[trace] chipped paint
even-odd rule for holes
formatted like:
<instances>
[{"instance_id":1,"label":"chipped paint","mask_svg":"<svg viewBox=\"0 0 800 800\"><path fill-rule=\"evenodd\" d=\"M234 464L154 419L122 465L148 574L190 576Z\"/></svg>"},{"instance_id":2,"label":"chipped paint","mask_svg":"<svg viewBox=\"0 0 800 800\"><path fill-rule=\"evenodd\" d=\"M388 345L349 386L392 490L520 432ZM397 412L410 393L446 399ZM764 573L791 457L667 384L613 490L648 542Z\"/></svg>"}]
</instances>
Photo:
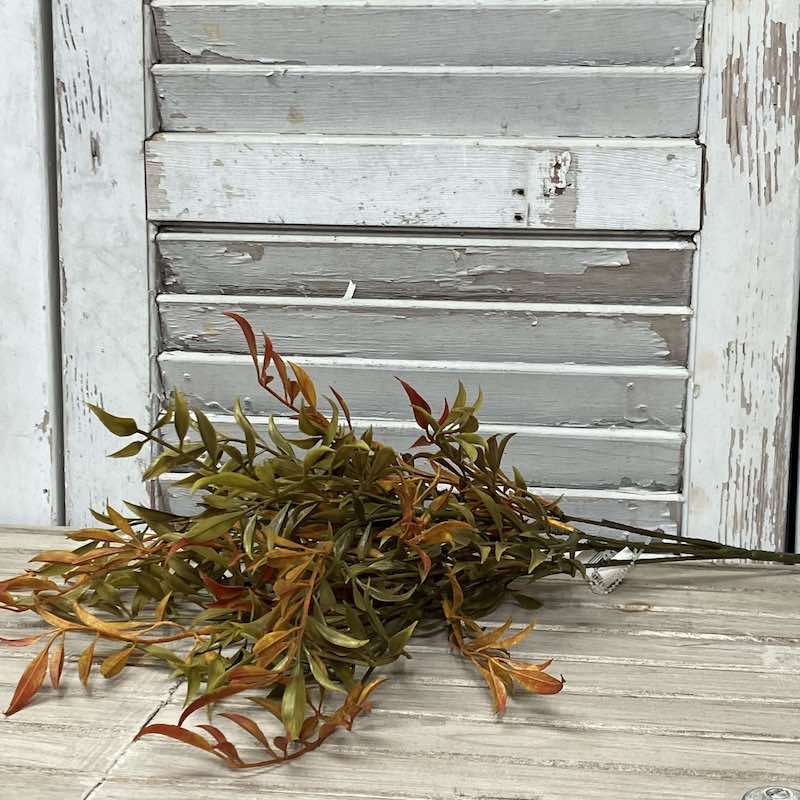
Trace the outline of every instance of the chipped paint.
<instances>
[{"instance_id":1,"label":"chipped paint","mask_svg":"<svg viewBox=\"0 0 800 800\"><path fill-rule=\"evenodd\" d=\"M785 514L788 487L785 480L776 482L772 476L782 473L788 460L789 433L791 424L791 390L792 338L788 336L781 346L773 345L769 354L760 354L748 349L746 342L730 341L724 355L726 391L732 402L739 402L748 417L761 412L760 404L776 401L773 424L762 426L759 432L749 427L732 427L729 432L728 449L728 475L722 484L719 511L719 527L741 531L748 537L749 547L767 546L783 533L774 530L774 522ZM771 373L768 385L753 386L746 384L755 359L766 359L759 369L765 368Z\"/></svg>"},{"instance_id":2,"label":"chipped paint","mask_svg":"<svg viewBox=\"0 0 800 800\"><path fill-rule=\"evenodd\" d=\"M800 238L795 221L800 202L798 121L800 93L800 5L794 0L717 0L710 4L706 54L707 78L702 140L707 150L704 226L697 243L701 275L695 298L696 355L693 381L703 390L691 399L688 427L692 441L688 474L688 527L695 536L714 536L745 547L782 548L787 515L794 353L796 339Z\"/></svg>"},{"instance_id":3,"label":"chipped paint","mask_svg":"<svg viewBox=\"0 0 800 800\"><path fill-rule=\"evenodd\" d=\"M563 195L571 184L569 181L569 173L572 162L572 154L568 151L564 151L560 155L556 156L551 165L548 180L545 184L544 193L546 197L551 197Z\"/></svg>"},{"instance_id":4,"label":"chipped paint","mask_svg":"<svg viewBox=\"0 0 800 800\"><path fill-rule=\"evenodd\" d=\"M464 238L462 246L455 246L452 239L440 236L397 240L380 236L333 236L322 240L316 236L272 235L266 238L198 234L196 239L172 239L168 233L158 237L163 268L169 273L173 291L199 294L232 293L339 297L351 278L359 284L359 297L438 299L450 298L552 302L631 302L645 304L688 305L693 251L679 244L673 250L644 240L635 247L614 247L611 241L582 245L577 242L526 243L512 246L498 237L476 239Z\"/></svg>"},{"instance_id":5,"label":"chipped paint","mask_svg":"<svg viewBox=\"0 0 800 800\"><path fill-rule=\"evenodd\" d=\"M782 175L781 149L784 129L793 129L794 165L800 162L800 30L789 31L785 22L770 17L769 4L765 4L765 13L759 29L749 28L746 41L730 42L722 74L722 109L726 127L726 138L732 162L749 179L752 197L760 203L770 204L781 187L782 180L790 180L789 176ZM737 0L730 0L732 14Z\"/></svg>"}]
</instances>

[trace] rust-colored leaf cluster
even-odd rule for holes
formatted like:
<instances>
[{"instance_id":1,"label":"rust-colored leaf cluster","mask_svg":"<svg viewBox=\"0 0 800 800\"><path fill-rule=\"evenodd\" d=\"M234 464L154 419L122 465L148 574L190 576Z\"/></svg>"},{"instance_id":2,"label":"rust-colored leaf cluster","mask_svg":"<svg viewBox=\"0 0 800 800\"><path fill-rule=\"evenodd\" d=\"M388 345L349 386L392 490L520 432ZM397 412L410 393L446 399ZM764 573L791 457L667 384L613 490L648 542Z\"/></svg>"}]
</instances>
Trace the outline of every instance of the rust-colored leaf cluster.
<instances>
[{"instance_id":1,"label":"rust-colored leaf cluster","mask_svg":"<svg viewBox=\"0 0 800 800\"><path fill-rule=\"evenodd\" d=\"M521 584L559 573L575 575L585 571L578 553L619 547L618 531L649 535L635 546L669 561L684 558L753 558L791 563L795 556L750 551L597 520L576 520L529 490L518 469L507 475L501 464L510 437L481 436L476 415L482 398L470 401L462 385L438 415L416 389L401 381L421 433L408 452L399 453L376 440L372 430L356 431L346 401L333 388L324 396L301 366L283 360L265 334L260 351L255 333L241 316L230 313L244 333L260 384L296 423L295 434L271 420L264 430L256 429L236 403L237 434L217 431L205 414L177 393L150 428L93 406L94 412L113 434L134 439L113 456L136 456L144 446L157 445L158 453L144 477L149 481L168 471L186 473L180 483L198 496L198 510L187 517L129 503L127 515L112 507L93 512L100 525L68 534L76 548L43 552L31 560L37 567L0 583L0 608L36 615L49 626L44 633L19 640L0 639L7 646L43 645L21 676L5 714L21 711L45 684L61 685L66 639L86 638L76 668L84 687L96 672L110 680L144 658L162 661L185 683L185 708L177 725L150 723L139 734L165 736L206 751L235 769L284 763L310 752L370 710L371 696L383 681L373 673L405 655L415 633L448 636L455 652L472 664L483 678L501 715L514 688L545 695L560 692L564 681L547 672L550 663L528 663L511 655L532 627L484 626L478 621L511 597L530 608L536 600L518 592ZM194 714L235 697L246 698L265 721L228 709L218 716L245 732L263 756L248 762L221 728L211 722L189 726ZM583 532L580 522L606 526L607 534Z\"/></svg>"}]
</instances>

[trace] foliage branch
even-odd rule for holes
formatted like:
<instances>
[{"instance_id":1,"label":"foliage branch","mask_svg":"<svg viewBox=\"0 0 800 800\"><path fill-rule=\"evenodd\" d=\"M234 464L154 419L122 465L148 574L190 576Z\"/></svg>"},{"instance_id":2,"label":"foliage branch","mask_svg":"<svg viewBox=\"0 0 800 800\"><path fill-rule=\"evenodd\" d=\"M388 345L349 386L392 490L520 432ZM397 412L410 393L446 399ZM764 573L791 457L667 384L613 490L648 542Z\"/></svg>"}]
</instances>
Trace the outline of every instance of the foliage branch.
<instances>
[{"instance_id":1,"label":"foliage branch","mask_svg":"<svg viewBox=\"0 0 800 800\"><path fill-rule=\"evenodd\" d=\"M81 682L87 686L96 660L104 678L112 678L144 656L164 661L185 684L185 706L178 725L149 724L138 735L160 734L204 750L236 769L279 764L315 750L339 728L350 730L383 680L374 671L406 655L410 637L446 633L454 650L475 667L486 682L499 715L515 686L540 695L560 692L564 682L547 671L550 663L526 663L510 653L533 629L512 630L511 620L491 629L477 622L510 598L530 609L538 604L519 587L552 575L586 573L578 553L620 548L619 532L647 535L636 547L662 561L727 558L797 563L798 556L744 549L610 522L572 517L531 491L517 468L509 476L500 465L511 436L480 436L477 416L482 396L470 402L463 385L438 415L416 390L401 380L421 434L408 453L399 453L376 440L372 430L355 431L347 403L335 389L323 398L301 366L283 360L265 334L261 351L246 319L230 313L243 330L261 387L295 419L299 436L290 439L271 417L265 433L257 431L236 402L234 434L216 429L200 408L191 409L178 391L163 414L150 429L94 406L93 411L114 435L135 439L112 456L131 457L152 442L161 451L144 476L148 481L175 470L188 470L180 483L201 498L197 513L182 516L126 502L130 516L111 507L93 514L104 527L85 528L67 535L79 548L41 552L31 560L42 567L0 582L0 607L13 612L34 612L49 626L44 633L3 643L16 647L45 642L23 674L5 714L12 715L28 704L49 676L54 688L60 684L66 637L90 636L77 664ZM229 711L219 714L247 732L264 751L263 757L247 762L219 727L209 722L194 730L184 724L197 711L244 692L255 707L279 719L282 731L269 735L250 715ZM94 651L98 640L114 641L118 648L101 658ZM582 522L607 529L607 534L582 531Z\"/></svg>"}]
</instances>

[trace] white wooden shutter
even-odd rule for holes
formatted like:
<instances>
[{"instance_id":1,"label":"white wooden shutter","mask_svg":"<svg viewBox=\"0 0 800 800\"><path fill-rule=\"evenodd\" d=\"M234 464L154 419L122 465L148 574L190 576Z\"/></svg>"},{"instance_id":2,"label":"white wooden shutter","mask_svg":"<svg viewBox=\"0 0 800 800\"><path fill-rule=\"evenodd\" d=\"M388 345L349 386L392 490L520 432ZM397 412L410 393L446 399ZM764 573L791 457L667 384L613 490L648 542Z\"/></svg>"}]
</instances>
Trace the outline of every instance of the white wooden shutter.
<instances>
[{"instance_id":1,"label":"white wooden shutter","mask_svg":"<svg viewBox=\"0 0 800 800\"><path fill-rule=\"evenodd\" d=\"M153 3L161 61L153 67L162 131L147 144L149 215L163 225L157 239L165 288L157 300L162 332L161 368L167 390L175 386L222 419L239 393L256 415L275 411L256 392L239 333L220 312L238 309L322 381L335 381L358 414L393 444L406 448L415 438L407 404L392 377L398 373L438 401L462 378L474 392L481 384L489 396L483 418L488 430L520 432L509 452L530 481L573 505L644 523L676 526L680 511L693 245L687 235L699 227L702 158L696 141L702 70L696 65L704 3L615 5L562 3L308 4L158 2ZM631 26L640 32L662 27L657 43L649 33L636 46L620 39ZM350 280L356 284L354 299L341 299ZM255 227L227 231L220 224Z\"/></svg>"},{"instance_id":2,"label":"white wooden shutter","mask_svg":"<svg viewBox=\"0 0 800 800\"><path fill-rule=\"evenodd\" d=\"M323 383L335 381L359 416L395 445L413 441L412 422L392 375L406 377L435 401L460 379L489 393L484 418L487 430L519 430L509 454L532 482L578 511L676 529L688 521L689 532L776 547L784 511L789 431L781 416L790 405L795 311L796 230L777 244L780 215L797 209L797 11L791 2L704 0L381 0L374 2L287 0L152 0L140 24L122 2L109 3L109 15L130 49L145 29L144 88L137 128L115 131L111 157L146 137L146 220L138 176L133 182L127 253L139 266L99 319L110 325L146 307L127 337L136 387L113 392L112 410L147 409L153 392L178 387L225 425L236 395L256 417L275 411L258 393L237 331L223 310L240 310ZM65 218L90 201L98 203L114 172L100 154L91 165L104 179L70 187ZM103 54L104 76L92 72L94 90L128 95ZM102 143L109 120L93 109L91 120ZM172 505L186 502L166 481L162 493ZM86 357L97 365L114 356L111 348ZM102 209L94 240L112 224ZM72 314L84 311L100 292L89 292ZM88 13L80 0L60 0L74 12ZM70 134L92 144L80 122ZM146 352L157 357L157 372L147 371ZM141 175L142 156L124 162ZM80 361L76 333L67 354ZM69 37L59 46L71 64ZM148 275L144 254L152 230ZM756 505L767 513L755 523Z\"/></svg>"}]
</instances>

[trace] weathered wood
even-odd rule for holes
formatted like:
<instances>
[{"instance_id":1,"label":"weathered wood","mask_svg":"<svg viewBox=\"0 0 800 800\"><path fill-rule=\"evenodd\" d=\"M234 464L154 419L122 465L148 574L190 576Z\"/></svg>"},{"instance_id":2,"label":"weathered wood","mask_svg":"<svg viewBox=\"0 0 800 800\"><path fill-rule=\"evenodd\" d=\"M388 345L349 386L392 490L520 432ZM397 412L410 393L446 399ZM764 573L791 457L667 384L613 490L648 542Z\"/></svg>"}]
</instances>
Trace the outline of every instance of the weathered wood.
<instances>
[{"instance_id":1,"label":"weathered wood","mask_svg":"<svg viewBox=\"0 0 800 800\"><path fill-rule=\"evenodd\" d=\"M581 429L499 425L482 425L481 435L516 433L508 446L504 464L517 465L529 484L559 488L616 489L624 487L673 492L680 487L682 470L683 434L670 432L615 429ZM376 438L399 451L408 451L420 432L413 423L353 418L353 426L360 430L373 426ZM209 419L225 433L242 432L230 417L222 415L209 415ZM267 419L251 415L250 420L263 435L267 436ZM296 433L295 421L276 418L279 428Z\"/></svg>"},{"instance_id":2,"label":"weathered wood","mask_svg":"<svg viewBox=\"0 0 800 800\"><path fill-rule=\"evenodd\" d=\"M496 365L470 362L409 362L300 357L296 359L322 390L333 384L345 394L351 410L361 416L402 420L409 417L409 402L395 378L408 381L433 403L441 403L445 396L454 396L459 379L473 397L482 388L486 398L481 410L481 421L517 424L589 427L626 427L682 430L687 372L680 368L630 368L505 364ZM159 360L166 392L176 388L206 412L232 412L236 398L240 398L248 413L267 414L276 412L276 403L259 387L251 358L245 355L170 352L161 354Z\"/></svg>"},{"instance_id":3,"label":"weathered wood","mask_svg":"<svg viewBox=\"0 0 800 800\"><path fill-rule=\"evenodd\" d=\"M612 491L546 487L538 490L542 496L551 500L559 500L560 507L573 515L601 519L611 519L639 527L660 528L670 533L678 533L682 514L682 496L665 492L644 492L633 489ZM177 514L189 514L198 507L198 497L185 488L174 485L183 475L176 473L163 475L158 482L158 494L160 507ZM12 563L24 564L23 557L18 555L18 560Z\"/></svg>"},{"instance_id":4,"label":"weathered wood","mask_svg":"<svg viewBox=\"0 0 800 800\"><path fill-rule=\"evenodd\" d=\"M505 300L540 302L584 302L689 305L694 247L686 241L525 239L495 236L427 236L405 237L381 234L306 234L212 231L159 233L158 244L163 281L167 291L181 293L263 294L341 297L353 280L356 298L455 299Z\"/></svg>"},{"instance_id":5,"label":"weathered wood","mask_svg":"<svg viewBox=\"0 0 800 800\"><path fill-rule=\"evenodd\" d=\"M102 427L87 407L87 402L101 403L111 411L147 420L150 412L149 313L145 195L142 165L142 142L145 131L141 4L118 0L105 1L100 14L94 0L55 0L53 6L59 190L59 243L62 272L62 346L63 358L66 518L71 524L89 519L88 507L103 507L107 500L143 498L139 476L148 457L110 462L100 455L118 447L116 439Z\"/></svg>"},{"instance_id":6,"label":"weathered wood","mask_svg":"<svg viewBox=\"0 0 800 800\"><path fill-rule=\"evenodd\" d=\"M48 36L43 27L48 18L49 3L37 0L23 4L2 3L0 18L9 50L0 75L0 90L4 107L0 121L0 241L4 242L0 264L4 279L2 310L0 314L0 370L4 390L0 402L0 462L3 476L0 486L0 507L9 523L54 524L60 521L62 498L60 423L60 370L58 348L58 279L52 215L50 122L52 114Z\"/></svg>"},{"instance_id":7,"label":"weathered wood","mask_svg":"<svg viewBox=\"0 0 800 800\"><path fill-rule=\"evenodd\" d=\"M0 784L9 797L28 797L37 800L84 800L89 794L102 780L102 772L92 770L78 771L71 769L45 769L40 766L35 770L35 794L31 794L32 776L30 767L0 767Z\"/></svg>"},{"instance_id":8,"label":"weathered wood","mask_svg":"<svg viewBox=\"0 0 800 800\"><path fill-rule=\"evenodd\" d=\"M707 149L704 227L700 235L693 401L689 417L693 440L688 467L688 532L714 533L724 540L744 546L781 549L785 540L788 474L795 353L800 240L797 211L800 206L800 118L800 6L793 0L753 0L747 3L720 0L711 4L706 52L708 74L702 139Z\"/></svg>"},{"instance_id":9,"label":"weathered wood","mask_svg":"<svg viewBox=\"0 0 800 800\"><path fill-rule=\"evenodd\" d=\"M496 722L478 674L451 654L444 637L415 641L408 647L413 657L389 667L391 681L375 695L376 713L360 722L352 736L338 735L315 755L280 770L244 772L236 776L236 792L243 796L323 799L314 789L325 774L325 798L385 800L390 796L427 800L455 796L527 800L534 785L538 796L552 800L569 795L604 800L624 789L642 800L683 800L687 795L722 800L739 796L756 785L792 782L796 775L795 756L799 743L794 724L800 687L800 632L794 599L800 570L640 564L611 597L594 597L580 579L544 580L538 588L545 604L537 631L517 650L524 658L554 657L567 682L563 695L547 698L515 697L502 724ZM92 800L128 800L145 782L160 800L209 800L231 789L231 772L204 755L155 737L132 742L142 722L155 712L155 722L173 722L179 713L182 691L169 696L168 670L136 665L119 682L100 684L93 699L76 686L70 660L63 699L49 689L33 707L0 724L0 780L15 793L38 797L80 800L90 788ZM0 529L0 550L9 551L24 536L32 553L61 533ZM0 657L0 686L6 695L27 659L14 647ZM492 615L490 625L511 611L517 630L531 613L511 606ZM257 752L223 720L218 720L248 759ZM117 692L124 707L118 715L108 711ZM17 625L20 615L5 615Z\"/></svg>"},{"instance_id":10,"label":"weathered wood","mask_svg":"<svg viewBox=\"0 0 800 800\"><path fill-rule=\"evenodd\" d=\"M778 736L760 741L741 741L734 738L679 734L661 735L643 729L577 731L531 721L529 725L498 724L487 703L482 721L459 719L455 709L449 719L431 719L413 714L388 718L379 714L364 717L351 740L339 736L316 753L312 763L300 761L292 770L275 770L260 779L256 773L251 780L266 788L286 789L315 784L324 773L326 789L334 794L385 786L400 787L413 798L452 796L511 798L530 798L537 767L570 766L575 772L599 766L617 773L638 773L637 779L659 776L661 781L688 773L711 780L722 778L759 779L763 782L794 778L797 741L781 741ZM146 770L163 775L198 771L194 785L201 785L215 774L204 755L193 749L149 738L138 741L114 772L115 776L132 777ZM240 754L248 761L259 757L259 750L243 736L231 731L231 739L241 743ZM155 716L155 722L175 722L180 710L168 706ZM367 754L371 767L356 754ZM581 718L580 710L573 708L574 715Z\"/></svg>"},{"instance_id":11,"label":"weathered wood","mask_svg":"<svg viewBox=\"0 0 800 800\"><path fill-rule=\"evenodd\" d=\"M583 306L425 301L336 300L270 297L253 298L192 295L160 295L159 302L165 348L222 352L246 352L246 344L236 323L222 314L229 309L246 315L255 329L267 330L279 352L295 355L399 359L459 360L538 363L572 362L602 365L684 365L687 357L689 310L682 307Z\"/></svg>"},{"instance_id":12,"label":"weathered wood","mask_svg":"<svg viewBox=\"0 0 800 800\"><path fill-rule=\"evenodd\" d=\"M400 67L200 65L162 64L153 68L164 130L279 133L444 135L689 137L697 134L702 70L698 68L600 67Z\"/></svg>"},{"instance_id":13,"label":"weathered wood","mask_svg":"<svg viewBox=\"0 0 800 800\"><path fill-rule=\"evenodd\" d=\"M701 150L693 141L670 139L564 139L556 140L488 138L290 136L165 133L157 135L147 143L148 211L153 221L465 227L655 230L695 230L699 229Z\"/></svg>"},{"instance_id":14,"label":"weathered wood","mask_svg":"<svg viewBox=\"0 0 800 800\"><path fill-rule=\"evenodd\" d=\"M525 4L463 0L424 2L334 2L322 4L293 1L264 3L257 0L152 0L162 60L173 62L251 62L317 64L426 64L497 65L598 64L691 65L697 63L705 4L702 0L627 0L601 4L563 0L531 0Z\"/></svg>"},{"instance_id":15,"label":"weathered wood","mask_svg":"<svg viewBox=\"0 0 800 800\"><path fill-rule=\"evenodd\" d=\"M394 753L384 758L375 758L364 752L348 753L344 758L338 752L319 760L316 766L326 774L326 791L322 795L312 792L318 785L318 774L306 767L293 770L296 775L294 783L282 774L275 783L260 775L237 776L240 791L250 790L257 796L267 793L275 800L296 800L294 785L309 786L302 796L310 800L362 800L387 800L387 795L380 793L388 781L404 789L416 800L432 800L445 797L475 798L486 795L504 800L529 800L533 786L537 797L552 800L565 797L580 797L586 800L607 800L618 795L621 786L634 793L638 800L684 800L688 797L702 797L706 800L730 800L760 782L755 778L718 776L712 778L682 773L680 777L638 772L622 774L614 767L609 771L601 765L564 766L560 760L548 766L518 766L513 763L499 767L497 762L473 762L468 758L453 754L421 759ZM203 764L201 758L181 759L181 781L178 789L161 777L158 782L159 800L215 800L230 787L230 777ZM93 795L92 800L128 800L142 783L132 775L109 780ZM391 773L381 772L379 765L389 758L394 766ZM203 770L203 782L193 782L190 777L194 770ZM348 782L343 770L351 770L359 775L354 782ZM492 783L487 776L497 775L502 768L502 777ZM404 774L411 776L408 782L403 780ZM169 745L173 753L178 747ZM443 768L445 762L454 766Z\"/></svg>"}]
</instances>

